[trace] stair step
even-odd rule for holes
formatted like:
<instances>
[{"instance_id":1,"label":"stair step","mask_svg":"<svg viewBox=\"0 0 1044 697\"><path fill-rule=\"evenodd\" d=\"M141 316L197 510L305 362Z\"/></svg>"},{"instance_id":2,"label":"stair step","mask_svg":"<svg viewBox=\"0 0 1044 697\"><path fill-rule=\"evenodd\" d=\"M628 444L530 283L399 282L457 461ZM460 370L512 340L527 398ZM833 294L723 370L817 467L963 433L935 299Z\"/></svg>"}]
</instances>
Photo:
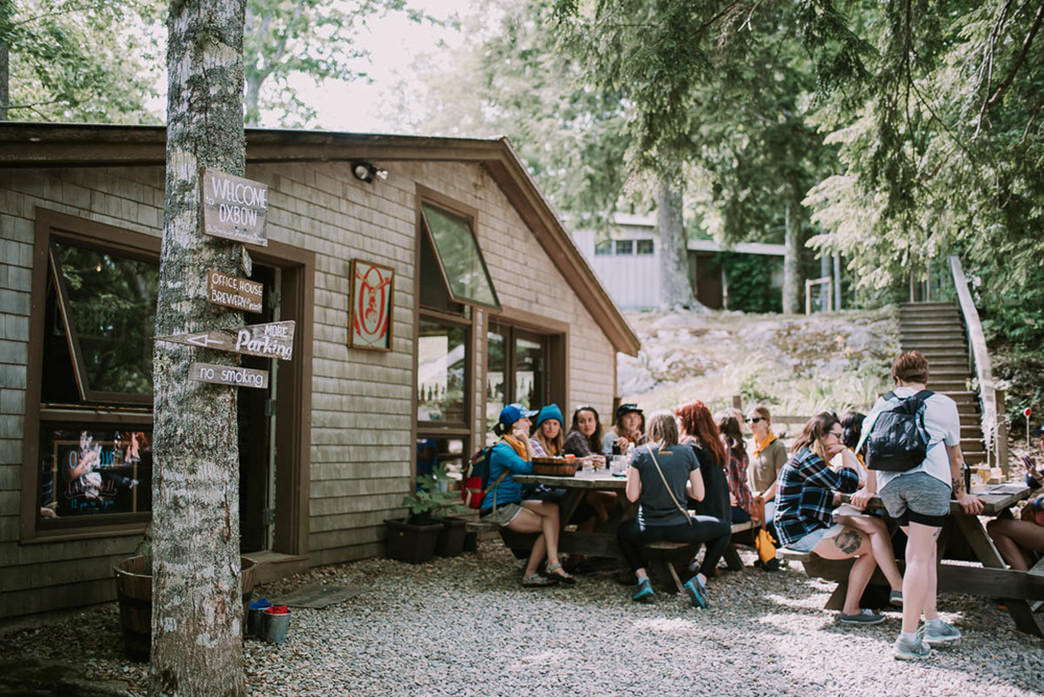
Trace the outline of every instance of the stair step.
<instances>
[{"instance_id":1,"label":"stair step","mask_svg":"<svg viewBox=\"0 0 1044 697\"><path fill-rule=\"evenodd\" d=\"M957 309L958 307L957 303L950 301L926 301L922 302L904 302L899 304L900 309L918 308L916 309L925 308L940 307Z\"/></svg>"}]
</instances>

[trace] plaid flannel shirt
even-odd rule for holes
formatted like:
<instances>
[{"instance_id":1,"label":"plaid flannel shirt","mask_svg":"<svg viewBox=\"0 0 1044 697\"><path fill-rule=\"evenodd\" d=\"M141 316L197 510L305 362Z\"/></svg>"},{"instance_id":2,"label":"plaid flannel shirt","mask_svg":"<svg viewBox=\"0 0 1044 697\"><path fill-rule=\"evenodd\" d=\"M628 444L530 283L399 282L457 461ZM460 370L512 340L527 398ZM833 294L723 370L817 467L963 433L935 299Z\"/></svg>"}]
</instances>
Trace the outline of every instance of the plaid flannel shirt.
<instances>
[{"instance_id":1,"label":"plaid flannel shirt","mask_svg":"<svg viewBox=\"0 0 1044 697\"><path fill-rule=\"evenodd\" d=\"M842 468L836 472L809 448L803 448L791 456L780 473L776 496L777 506L774 519L781 545L786 546L815 530L832 524L832 512L835 507L833 500L834 492L852 493L858 489L859 475L854 469Z\"/></svg>"}]
</instances>

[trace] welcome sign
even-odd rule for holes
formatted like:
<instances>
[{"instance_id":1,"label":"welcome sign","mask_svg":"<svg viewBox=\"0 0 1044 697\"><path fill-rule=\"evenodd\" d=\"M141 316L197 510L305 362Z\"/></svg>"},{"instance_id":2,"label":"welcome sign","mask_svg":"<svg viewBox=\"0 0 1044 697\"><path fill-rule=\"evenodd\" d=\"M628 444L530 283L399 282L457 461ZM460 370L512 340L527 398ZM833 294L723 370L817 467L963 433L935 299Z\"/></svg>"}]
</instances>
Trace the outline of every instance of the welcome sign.
<instances>
[{"instance_id":1,"label":"welcome sign","mask_svg":"<svg viewBox=\"0 0 1044 697\"><path fill-rule=\"evenodd\" d=\"M205 234L267 247L267 238L264 231L267 211L267 185L216 170L204 168L202 179L203 221Z\"/></svg>"}]
</instances>

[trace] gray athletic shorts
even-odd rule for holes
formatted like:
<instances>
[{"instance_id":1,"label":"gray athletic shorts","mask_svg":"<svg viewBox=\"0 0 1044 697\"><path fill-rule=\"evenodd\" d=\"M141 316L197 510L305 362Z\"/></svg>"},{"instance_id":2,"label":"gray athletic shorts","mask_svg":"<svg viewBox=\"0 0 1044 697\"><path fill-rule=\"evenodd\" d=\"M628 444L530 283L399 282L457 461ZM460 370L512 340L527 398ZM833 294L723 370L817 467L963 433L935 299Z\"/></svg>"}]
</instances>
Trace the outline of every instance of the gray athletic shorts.
<instances>
[{"instance_id":1,"label":"gray athletic shorts","mask_svg":"<svg viewBox=\"0 0 1044 697\"><path fill-rule=\"evenodd\" d=\"M924 472L916 472L895 477L879 493L889 515L903 527L913 522L935 527L942 527L950 509L951 487L934 477Z\"/></svg>"}]
</instances>

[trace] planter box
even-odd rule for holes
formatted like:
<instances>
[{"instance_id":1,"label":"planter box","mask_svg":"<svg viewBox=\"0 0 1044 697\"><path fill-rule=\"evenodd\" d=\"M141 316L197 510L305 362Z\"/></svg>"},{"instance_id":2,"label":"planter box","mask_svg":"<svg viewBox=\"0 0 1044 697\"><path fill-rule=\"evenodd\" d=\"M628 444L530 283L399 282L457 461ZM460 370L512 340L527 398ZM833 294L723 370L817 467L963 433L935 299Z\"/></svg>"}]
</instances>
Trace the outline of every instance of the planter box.
<instances>
[{"instance_id":1,"label":"planter box","mask_svg":"<svg viewBox=\"0 0 1044 697\"><path fill-rule=\"evenodd\" d=\"M435 552L437 556L450 557L458 556L463 552L467 533L465 519L451 518L441 519L443 528L438 537Z\"/></svg>"},{"instance_id":2,"label":"planter box","mask_svg":"<svg viewBox=\"0 0 1044 697\"><path fill-rule=\"evenodd\" d=\"M434 555L439 535L445 529L441 522L417 525L408 523L404 520L392 519L384 520L388 530L386 541L386 557L410 563L422 563L430 561Z\"/></svg>"}]
</instances>

